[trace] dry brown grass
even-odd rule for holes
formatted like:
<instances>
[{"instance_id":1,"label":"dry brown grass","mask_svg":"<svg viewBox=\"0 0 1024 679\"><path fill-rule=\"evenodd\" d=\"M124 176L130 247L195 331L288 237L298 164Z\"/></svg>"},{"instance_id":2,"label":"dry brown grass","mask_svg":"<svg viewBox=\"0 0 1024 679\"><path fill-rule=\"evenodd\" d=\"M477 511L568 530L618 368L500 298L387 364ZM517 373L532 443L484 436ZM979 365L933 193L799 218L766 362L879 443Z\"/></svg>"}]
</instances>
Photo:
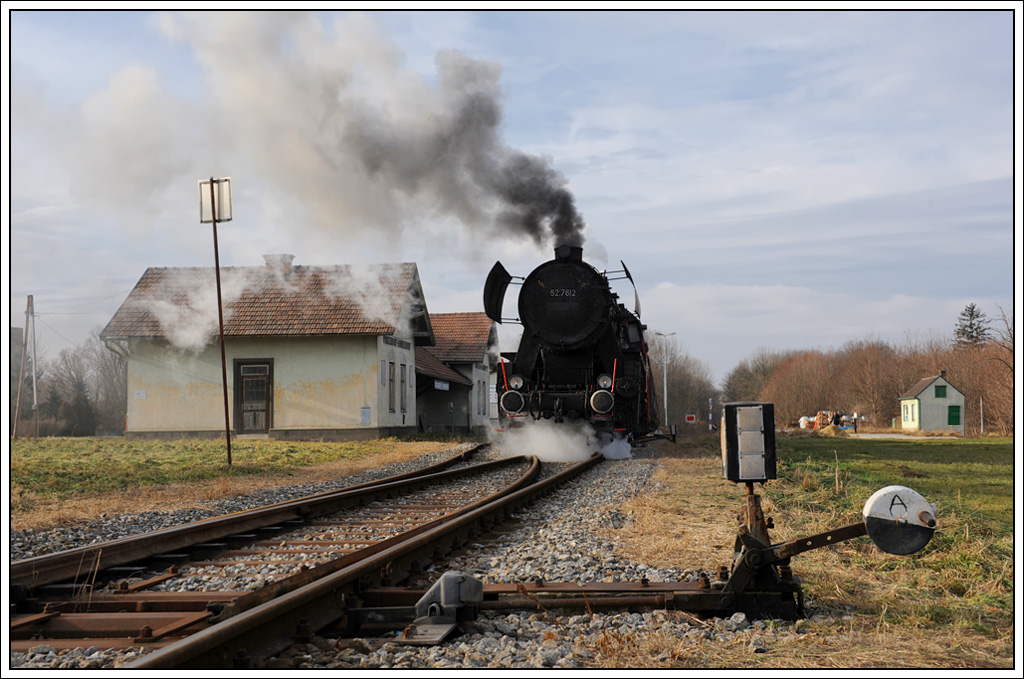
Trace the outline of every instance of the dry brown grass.
<instances>
[{"instance_id":1,"label":"dry brown grass","mask_svg":"<svg viewBox=\"0 0 1024 679\"><path fill-rule=\"evenodd\" d=\"M701 502L692 502L677 491L675 479L699 476L705 485L719 485L708 480L721 473L721 459L697 458L664 458L655 475L655 480L670 487L663 494L638 496L622 509L630 512L633 520L631 528L618 532L619 537L626 537L627 551L631 558L653 566L685 564L686 568L696 570L702 568L711 572L720 564L727 565L731 562L736 534L734 516L739 506L738 496L733 499L728 493L731 485L722 480L718 494L710 494Z\"/></svg>"},{"instance_id":2,"label":"dry brown grass","mask_svg":"<svg viewBox=\"0 0 1024 679\"><path fill-rule=\"evenodd\" d=\"M422 455L451 447L450 443L423 441L398 442L384 452L371 454L356 460L343 460L302 468L277 476L227 476L203 482L154 486L132 487L125 491L62 499L35 498L26 511L12 511L10 518L10 530L46 529L63 524L92 519L100 516L147 511L166 511L199 506L202 502L235 495L242 495L279 486L330 481L374 468L406 461Z\"/></svg>"},{"instance_id":3,"label":"dry brown grass","mask_svg":"<svg viewBox=\"0 0 1024 679\"><path fill-rule=\"evenodd\" d=\"M727 635L728 641L680 638L653 628L649 633L624 637L609 633L595 646L593 664L598 667L643 668L1012 668L1014 660L1014 624L995 608L964 606L964 594L983 595L986 587L1002 591L1012 584L1013 564L1006 564L1005 573L989 582L967 581L961 573L937 565L935 555L921 561L919 567L907 566L906 558L884 554L864 537L793 558L794 573L802 579L811 609L828 614L792 623L771 620L767 628ZM631 512L632 522L615 532L623 556L656 567L701 568L709 572L731 562L742 488L721 478L721 457L707 450L694 453L666 442L655 479L666 486L662 491L635 499L620 510ZM842 516L829 508L828 495L845 492L843 477L824 481L808 476L793 479L788 487L808 493L823 501L795 505L782 514L758 487L765 513L774 518L773 543L856 523L859 516ZM672 611L665 614L703 625L711 624L687 613ZM768 647L768 653L754 653L750 645L756 639Z\"/></svg>"},{"instance_id":4,"label":"dry brown grass","mask_svg":"<svg viewBox=\"0 0 1024 679\"><path fill-rule=\"evenodd\" d=\"M823 624L804 620L784 628L745 631L729 635L729 641L682 638L655 629L650 634L625 636L612 632L604 635L596 645L593 665L606 668L800 668L830 669L937 668L991 669L1012 667L1012 657L1006 657L1008 642L1012 654L1012 639L964 639L963 635L945 630L923 630L910 634L905 629L854 618L841 625ZM767 646L767 652L754 653L749 646L756 640ZM669 617L685 616L678 612L669 612Z\"/></svg>"}]
</instances>

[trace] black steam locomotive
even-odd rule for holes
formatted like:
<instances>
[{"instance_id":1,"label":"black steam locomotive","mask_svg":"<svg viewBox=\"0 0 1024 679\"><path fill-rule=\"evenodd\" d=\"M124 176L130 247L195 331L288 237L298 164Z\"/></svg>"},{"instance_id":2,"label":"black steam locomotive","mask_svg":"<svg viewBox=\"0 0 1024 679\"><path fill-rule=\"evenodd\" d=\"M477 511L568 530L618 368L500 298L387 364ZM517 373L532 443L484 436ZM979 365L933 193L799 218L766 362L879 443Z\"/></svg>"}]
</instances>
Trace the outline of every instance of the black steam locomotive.
<instances>
[{"instance_id":1,"label":"black steam locomotive","mask_svg":"<svg viewBox=\"0 0 1024 679\"><path fill-rule=\"evenodd\" d=\"M555 248L555 259L540 265L522 281L518 302L519 319L524 329L517 352L504 354L497 380L500 417L507 425L526 418L554 418L556 422L579 420L590 422L597 432L634 439L652 432L657 426L657 407L644 333L638 314L625 309L611 289L608 276L583 261L581 247L563 245ZM513 278L498 261L489 273L484 290L485 313L493 320L502 323L501 313L505 290ZM633 281L624 263L622 273Z\"/></svg>"}]
</instances>

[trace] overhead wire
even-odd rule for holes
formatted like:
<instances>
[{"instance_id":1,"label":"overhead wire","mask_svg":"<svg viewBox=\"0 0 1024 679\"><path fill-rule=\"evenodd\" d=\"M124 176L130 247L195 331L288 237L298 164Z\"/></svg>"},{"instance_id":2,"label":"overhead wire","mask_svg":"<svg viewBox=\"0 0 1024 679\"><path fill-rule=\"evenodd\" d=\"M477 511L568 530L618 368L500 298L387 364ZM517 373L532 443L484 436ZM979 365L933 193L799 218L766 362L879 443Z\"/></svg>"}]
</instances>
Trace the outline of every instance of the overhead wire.
<instances>
[{"instance_id":1,"label":"overhead wire","mask_svg":"<svg viewBox=\"0 0 1024 679\"><path fill-rule=\"evenodd\" d=\"M118 297L128 293L132 290L125 290L106 297L93 300L69 307L63 310L54 312L47 312L46 315L50 315L71 313L71 310L76 309L96 303ZM82 313L105 313L103 312L79 312Z\"/></svg>"},{"instance_id":2,"label":"overhead wire","mask_svg":"<svg viewBox=\"0 0 1024 679\"><path fill-rule=\"evenodd\" d=\"M63 335L58 331L41 319L38 320L60 337L76 348L80 348L80 346ZM35 314L36 318L38 318L40 314Z\"/></svg>"}]
</instances>

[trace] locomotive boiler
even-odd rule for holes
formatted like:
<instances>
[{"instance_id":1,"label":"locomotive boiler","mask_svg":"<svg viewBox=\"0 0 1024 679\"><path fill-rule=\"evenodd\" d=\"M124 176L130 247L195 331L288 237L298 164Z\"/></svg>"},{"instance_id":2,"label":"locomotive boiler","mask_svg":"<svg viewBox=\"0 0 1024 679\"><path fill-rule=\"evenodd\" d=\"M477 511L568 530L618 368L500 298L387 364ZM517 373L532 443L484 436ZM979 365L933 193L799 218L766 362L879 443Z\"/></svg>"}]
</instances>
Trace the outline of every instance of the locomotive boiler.
<instances>
[{"instance_id":1,"label":"locomotive boiler","mask_svg":"<svg viewBox=\"0 0 1024 679\"><path fill-rule=\"evenodd\" d=\"M531 418L589 422L598 433L634 439L652 432L657 426L657 407L643 323L639 319L639 303L634 314L621 304L609 285L609 275L584 262L581 247L562 245L555 248L555 259L542 264L521 281L517 312L524 331L516 352L504 354L497 377L499 416L507 426ZM484 311L492 320L502 323L502 306L507 287L514 279L498 261L489 274L484 287ZM624 264L621 274L633 281Z\"/></svg>"}]
</instances>

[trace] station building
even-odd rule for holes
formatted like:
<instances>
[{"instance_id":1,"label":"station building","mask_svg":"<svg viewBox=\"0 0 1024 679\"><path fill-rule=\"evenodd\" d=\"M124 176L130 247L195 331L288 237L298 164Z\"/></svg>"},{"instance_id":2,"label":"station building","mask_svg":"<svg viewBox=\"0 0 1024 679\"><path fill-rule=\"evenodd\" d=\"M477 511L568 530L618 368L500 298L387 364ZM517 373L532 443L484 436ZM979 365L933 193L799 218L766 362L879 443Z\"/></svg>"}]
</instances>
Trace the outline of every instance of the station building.
<instances>
[{"instance_id":1,"label":"station building","mask_svg":"<svg viewBox=\"0 0 1024 679\"><path fill-rule=\"evenodd\" d=\"M422 351L438 344L415 263L364 266L294 266L292 255L266 255L266 266L221 268L221 280L229 427L233 435L302 440L351 440L413 433L441 422L434 412L443 406L448 423L456 414L461 428L474 428L478 423L473 404L483 397L478 391L481 378L486 388L485 351L460 330L440 344L441 357ZM99 336L108 347L126 357L128 364L126 437L223 437L225 413L215 271L211 268L148 268ZM448 400L437 406L438 379L465 390L447 413ZM469 363L447 352L447 346L474 348Z\"/></svg>"}]
</instances>

